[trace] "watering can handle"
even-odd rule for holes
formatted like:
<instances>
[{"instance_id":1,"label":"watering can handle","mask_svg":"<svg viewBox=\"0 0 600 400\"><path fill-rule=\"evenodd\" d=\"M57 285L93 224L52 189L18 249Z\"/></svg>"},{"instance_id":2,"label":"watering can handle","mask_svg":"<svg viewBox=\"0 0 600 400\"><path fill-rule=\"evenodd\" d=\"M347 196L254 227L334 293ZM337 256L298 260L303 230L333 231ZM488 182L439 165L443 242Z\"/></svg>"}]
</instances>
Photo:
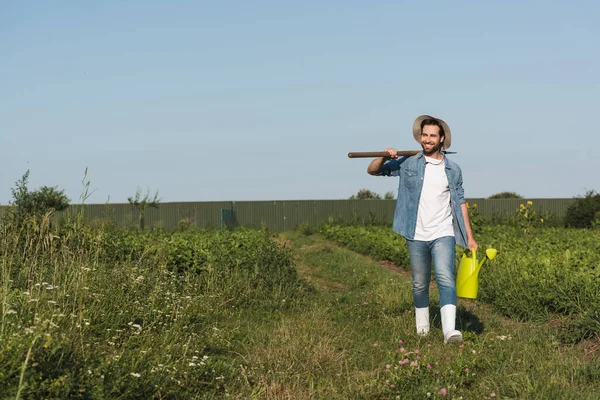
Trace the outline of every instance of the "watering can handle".
<instances>
[{"instance_id":1,"label":"watering can handle","mask_svg":"<svg viewBox=\"0 0 600 400\"><path fill-rule=\"evenodd\" d=\"M472 257L474 259L478 258L476 256L476 252L477 252L475 248L470 248L466 251L469 253L470 253L470 257Z\"/></svg>"}]
</instances>

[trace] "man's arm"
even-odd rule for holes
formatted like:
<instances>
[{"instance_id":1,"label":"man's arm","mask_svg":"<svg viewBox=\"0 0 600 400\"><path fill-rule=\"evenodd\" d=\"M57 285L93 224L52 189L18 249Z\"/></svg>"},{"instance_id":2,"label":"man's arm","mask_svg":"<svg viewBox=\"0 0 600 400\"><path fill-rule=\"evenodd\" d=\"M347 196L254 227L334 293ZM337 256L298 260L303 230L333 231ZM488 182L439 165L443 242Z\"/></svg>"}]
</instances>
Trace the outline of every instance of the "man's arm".
<instances>
[{"instance_id":1,"label":"man's arm","mask_svg":"<svg viewBox=\"0 0 600 400\"><path fill-rule=\"evenodd\" d=\"M381 170L383 165L386 161L390 159L389 157L379 157L375 159L369 164L369 165L367 169L368 174L373 175L380 175Z\"/></svg>"},{"instance_id":2,"label":"man's arm","mask_svg":"<svg viewBox=\"0 0 600 400\"><path fill-rule=\"evenodd\" d=\"M393 148L387 148L383 150L391 155L388 157L379 157L373 160L369 165L367 169L368 174L373 175L380 175L382 167L385 162L389 160L398 158L397 150Z\"/></svg>"},{"instance_id":3,"label":"man's arm","mask_svg":"<svg viewBox=\"0 0 600 400\"><path fill-rule=\"evenodd\" d=\"M463 217L465 224L468 245L469 249L473 249L477 250L478 249L478 245L473 235L469 217L468 209L467 208L466 203L462 203L461 205L461 209Z\"/></svg>"}]
</instances>

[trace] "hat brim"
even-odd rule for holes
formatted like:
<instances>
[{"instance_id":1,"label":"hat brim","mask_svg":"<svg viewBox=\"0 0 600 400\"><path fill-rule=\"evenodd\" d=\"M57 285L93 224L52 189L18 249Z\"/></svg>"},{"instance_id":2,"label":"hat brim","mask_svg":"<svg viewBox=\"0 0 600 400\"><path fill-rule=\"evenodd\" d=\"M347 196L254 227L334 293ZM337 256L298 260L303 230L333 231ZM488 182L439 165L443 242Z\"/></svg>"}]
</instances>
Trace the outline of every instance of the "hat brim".
<instances>
[{"instance_id":1,"label":"hat brim","mask_svg":"<svg viewBox=\"0 0 600 400\"><path fill-rule=\"evenodd\" d=\"M451 131L449 127L446 122L439 118L428 115L422 115L417 117L413 125L413 135L416 141L421 145L421 124L424 120L429 119L434 119L440 122L444 130L445 136L443 150L447 150L451 144Z\"/></svg>"}]
</instances>

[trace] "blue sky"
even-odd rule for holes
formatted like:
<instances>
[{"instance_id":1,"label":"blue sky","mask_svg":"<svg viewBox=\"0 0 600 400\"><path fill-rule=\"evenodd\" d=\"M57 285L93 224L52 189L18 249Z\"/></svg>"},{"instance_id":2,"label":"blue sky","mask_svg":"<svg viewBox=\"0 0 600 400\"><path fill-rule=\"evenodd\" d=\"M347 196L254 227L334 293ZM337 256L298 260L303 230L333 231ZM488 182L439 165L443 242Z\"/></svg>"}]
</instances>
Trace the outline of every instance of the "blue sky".
<instances>
[{"instance_id":1,"label":"blue sky","mask_svg":"<svg viewBox=\"0 0 600 400\"><path fill-rule=\"evenodd\" d=\"M597 151L600 141L596 116L600 107L600 29L597 20L600 8L596 2L531 1L453 2L381 1L105 1L97 2L58 1L0 2L0 129L3 145L0 204L8 204L15 181L30 169L30 191L43 185L60 187L75 203L80 197L85 169L93 192L88 203L124 202L139 189L159 192L162 201L344 199L365 187L382 194L397 190L396 178L370 177L366 172L369 159L347 159L349 151L378 151L390 146L400 149L419 149L411 134L412 121L422 113L444 118L452 130L452 159L462 167L466 197L485 197L501 191L515 191L529 198L574 197L599 188Z\"/></svg>"}]
</instances>

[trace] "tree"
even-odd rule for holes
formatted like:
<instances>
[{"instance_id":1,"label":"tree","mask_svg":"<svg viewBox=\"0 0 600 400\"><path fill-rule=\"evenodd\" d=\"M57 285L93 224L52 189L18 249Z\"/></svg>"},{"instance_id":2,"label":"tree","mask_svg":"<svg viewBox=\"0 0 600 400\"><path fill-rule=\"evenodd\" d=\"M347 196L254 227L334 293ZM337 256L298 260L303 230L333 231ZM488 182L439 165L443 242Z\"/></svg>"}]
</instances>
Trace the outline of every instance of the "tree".
<instances>
[{"instance_id":1,"label":"tree","mask_svg":"<svg viewBox=\"0 0 600 400\"><path fill-rule=\"evenodd\" d=\"M389 191L385 193L384 198L384 199L388 200L392 200L396 198L395 197L394 192L390 191Z\"/></svg>"},{"instance_id":2,"label":"tree","mask_svg":"<svg viewBox=\"0 0 600 400\"><path fill-rule=\"evenodd\" d=\"M53 187L43 186L41 188L33 192L32 195L34 203L38 205L44 212L50 208L56 211L62 211L66 209L69 205L70 199L64 194L64 190L58 190L57 186Z\"/></svg>"},{"instance_id":3,"label":"tree","mask_svg":"<svg viewBox=\"0 0 600 400\"><path fill-rule=\"evenodd\" d=\"M141 190L138 188L134 197L129 197L128 201L134 208L138 209L140 214L139 219L139 227L142 231L145 226L145 222L144 217L146 208L150 207L153 208L157 208L160 201L158 197L158 189L152 198L150 197L149 188L143 198L142 197Z\"/></svg>"},{"instance_id":4,"label":"tree","mask_svg":"<svg viewBox=\"0 0 600 400\"><path fill-rule=\"evenodd\" d=\"M19 226L26 218L34 216L40 218L49 211L64 211L69 205L70 199L65 195L64 190L59 190L57 186L52 187L46 186L42 186L37 190L30 192L28 189L28 179L30 171L28 169L20 180L15 183L16 187L11 189L13 200L11 203L13 207L11 215Z\"/></svg>"},{"instance_id":5,"label":"tree","mask_svg":"<svg viewBox=\"0 0 600 400\"><path fill-rule=\"evenodd\" d=\"M522 196L515 192L510 192L504 191L506 192L502 192L494 194L488 197L488 199L523 199L523 196Z\"/></svg>"},{"instance_id":6,"label":"tree","mask_svg":"<svg viewBox=\"0 0 600 400\"><path fill-rule=\"evenodd\" d=\"M381 199L380 195L368 189L361 189L356 195L352 195L349 199L361 199L359 200L368 199Z\"/></svg>"}]
</instances>

